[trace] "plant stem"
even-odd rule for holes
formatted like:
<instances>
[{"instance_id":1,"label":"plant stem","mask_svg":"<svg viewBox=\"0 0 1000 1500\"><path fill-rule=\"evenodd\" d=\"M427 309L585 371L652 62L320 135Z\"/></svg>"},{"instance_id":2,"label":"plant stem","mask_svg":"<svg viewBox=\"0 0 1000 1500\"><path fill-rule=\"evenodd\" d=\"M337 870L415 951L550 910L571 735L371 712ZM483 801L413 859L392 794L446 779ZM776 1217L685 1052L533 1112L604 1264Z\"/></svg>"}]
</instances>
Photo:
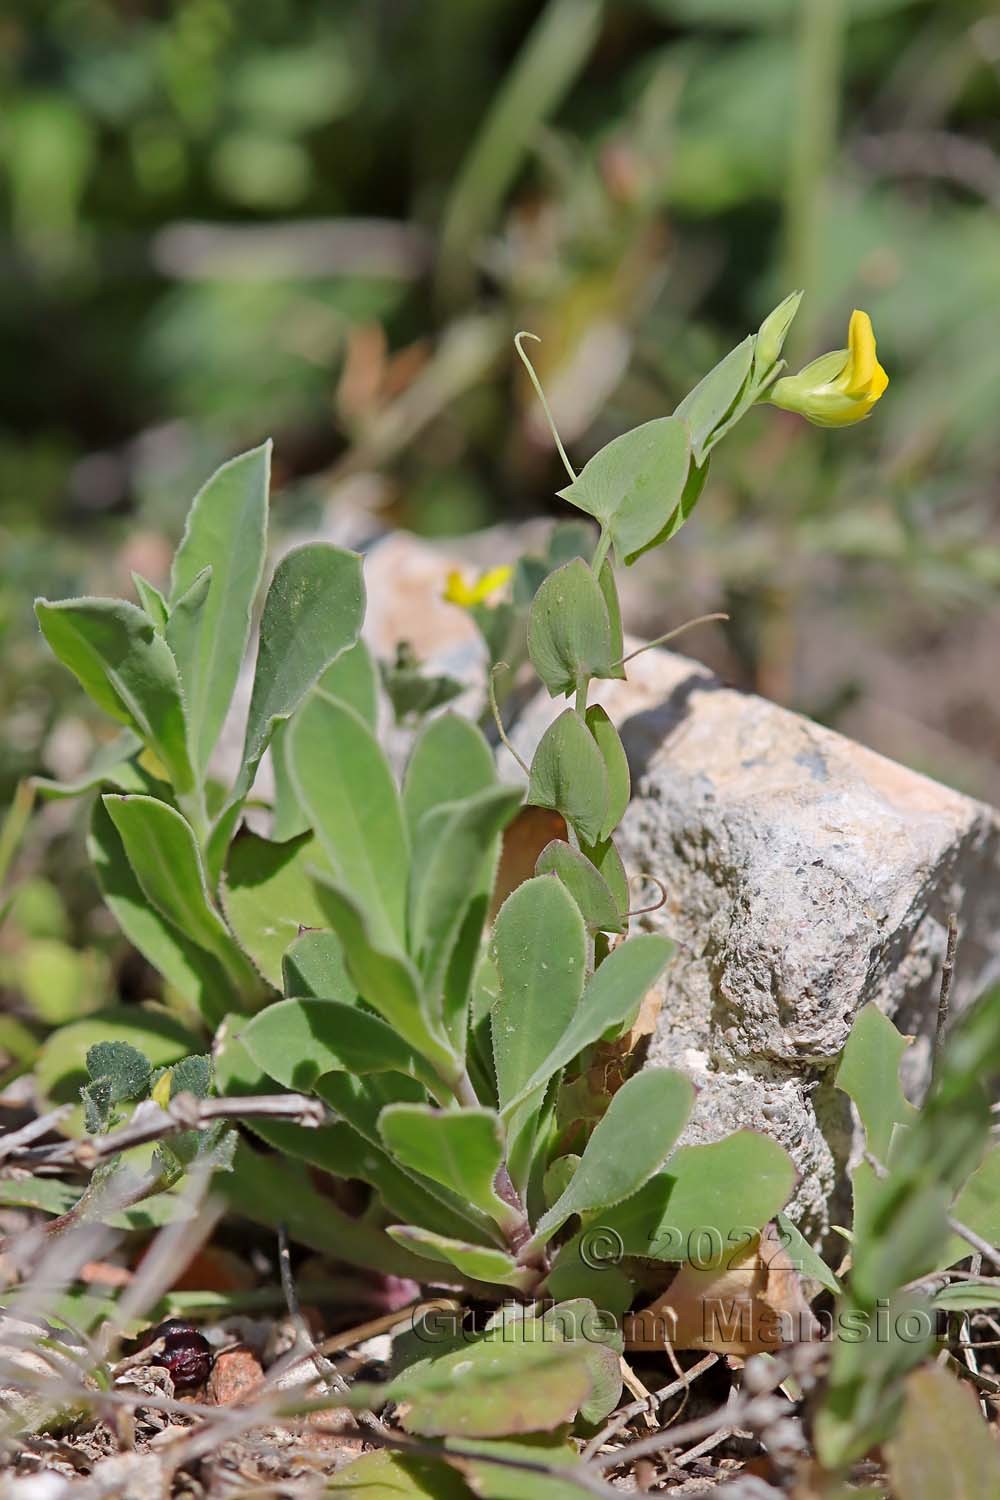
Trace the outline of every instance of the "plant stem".
<instances>
[{"instance_id":1,"label":"plant stem","mask_svg":"<svg viewBox=\"0 0 1000 1500\"><path fill-rule=\"evenodd\" d=\"M842 46L845 27L843 0L801 0L797 47L796 112L789 135L790 144L785 205L785 284L803 288L808 294L818 289L820 277L819 267L830 167L836 144ZM814 305L806 298L805 315L798 318L790 340L793 350L807 350L812 333L810 308Z\"/></svg>"},{"instance_id":2,"label":"plant stem","mask_svg":"<svg viewBox=\"0 0 1000 1500\"><path fill-rule=\"evenodd\" d=\"M595 576L599 576L603 565L608 553L611 539L610 534L606 528L602 527L600 536L590 565Z\"/></svg>"}]
</instances>

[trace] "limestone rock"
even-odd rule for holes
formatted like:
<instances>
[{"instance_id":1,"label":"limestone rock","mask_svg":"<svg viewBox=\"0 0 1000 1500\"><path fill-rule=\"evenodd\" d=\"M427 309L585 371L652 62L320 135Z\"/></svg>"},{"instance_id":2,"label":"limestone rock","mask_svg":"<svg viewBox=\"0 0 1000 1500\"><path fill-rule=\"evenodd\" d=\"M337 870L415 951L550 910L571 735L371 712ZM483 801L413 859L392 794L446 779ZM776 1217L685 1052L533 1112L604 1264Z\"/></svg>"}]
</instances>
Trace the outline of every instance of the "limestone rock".
<instances>
[{"instance_id":1,"label":"limestone rock","mask_svg":"<svg viewBox=\"0 0 1000 1500\"><path fill-rule=\"evenodd\" d=\"M957 1009L1000 973L1000 818L992 810L769 702L727 687L699 664L670 653L652 650L630 664L628 682L594 684L591 701L601 701L621 731L632 769L633 797L618 839L629 872L654 875L667 891L665 905L638 923L673 937L680 948L664 979L665 996L649 1061L684 1068L701 1089L686 1140L710 1141L739 1126L758 1125L787 1146L802 1174L791 1212L809 1234L823 1234L852 1135L845 1100L832 1086L832 1069L860 1007L872 1000L915 1038L908 1081L919 1090L936 1024L938 982L949 912L959 913L960 943L953 1004ZM541 694L529 707L513 738L526 758L562 705Z\"/></svg>"}]
</instances>

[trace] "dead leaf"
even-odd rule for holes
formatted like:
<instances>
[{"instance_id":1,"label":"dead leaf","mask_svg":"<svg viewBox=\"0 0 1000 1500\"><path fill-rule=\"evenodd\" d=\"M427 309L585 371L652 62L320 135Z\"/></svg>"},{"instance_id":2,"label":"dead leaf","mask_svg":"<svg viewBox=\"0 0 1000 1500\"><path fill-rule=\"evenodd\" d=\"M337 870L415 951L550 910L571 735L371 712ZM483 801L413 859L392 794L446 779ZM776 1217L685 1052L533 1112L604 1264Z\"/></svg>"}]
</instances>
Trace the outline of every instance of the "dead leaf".
<instances>
[{"instance_id":1,"label":"dead leaf","mask_svg":"<svg viewBox=\"0 0 1000 1500\"><path fill-rule=\"evenodd\" d=\"M534 875L536 861L543 850L552 840L567 841L568 834L565 820L559 812L532 806L522 808L503 834L502 849L494 885L489 917L491 923L507 897L519 886Z\"/></svg>"},{"instance_id":2,"label":"dead leaf","mask_svg":"<svg viewBox=\"0 0 1000 1500\"><path fill-rule=\"evenodd\" d=\"M626 1318L626 1348L634 1350L662 1349L668 1343L676 1349L698 1349L742 1357L761 1352L771 1352L787 1344L811 1341L818 1336L818 1327L803 1292L800 1274L788 1255L779 1230L770 1222L748 1246L741 1246L738 1252L726 1251L721 1265L700 1269L686 1261L667 1288L647 1309Z\"/></svg>"}]
</instances>

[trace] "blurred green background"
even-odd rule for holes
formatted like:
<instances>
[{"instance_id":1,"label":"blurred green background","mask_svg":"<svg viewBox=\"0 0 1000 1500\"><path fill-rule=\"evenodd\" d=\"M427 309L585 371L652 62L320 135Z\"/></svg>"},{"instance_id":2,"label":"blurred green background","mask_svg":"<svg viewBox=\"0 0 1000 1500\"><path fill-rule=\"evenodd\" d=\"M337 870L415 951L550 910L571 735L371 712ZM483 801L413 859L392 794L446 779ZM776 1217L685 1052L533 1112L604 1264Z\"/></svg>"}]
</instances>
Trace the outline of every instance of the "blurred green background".
<instances>
[{"instance_id":1,"label":"blurred green background","mask_svg":"<svg viewBox=\"0 0 1000 1500\"><path fill-rule=\"evenodd\" d=\"M892 385L870 423L831 435L763 407L720 449L697 517L669 549L638 568L625 602L632 627L656 634L705 609L728 609L732 623L693 634L682 647L726 673L971 792L999 800L997 414L1000 409L1000 141L1000 16L986 0L180 0L14 0L1 15L0 418L0 805L25 772L71 773L90 750L76 687L41 652L29 606L35 592L128 591L130 567L161 579L192 492L218 461L270 434L275 438L277 529L333 528L352 506L370 533L392 524L442 536L558 510L562 473L511 349L522 326L542 335L537 361L566 441L580 460L617 432L666 410L791 287L806 288L791 362L842 344L852 306L871 312Z\"/></svg>"}]
</instances>

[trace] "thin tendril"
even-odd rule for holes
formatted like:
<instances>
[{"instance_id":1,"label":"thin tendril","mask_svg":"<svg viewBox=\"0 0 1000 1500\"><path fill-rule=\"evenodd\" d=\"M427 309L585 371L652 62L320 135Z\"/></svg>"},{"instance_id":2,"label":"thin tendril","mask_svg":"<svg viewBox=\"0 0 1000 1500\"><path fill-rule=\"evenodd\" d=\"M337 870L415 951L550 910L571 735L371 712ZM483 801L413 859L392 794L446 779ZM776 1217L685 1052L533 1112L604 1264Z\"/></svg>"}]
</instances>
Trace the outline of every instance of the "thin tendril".
<instances>
[{"instance_id":1,"label":"thin tendril","mask_svg":"<svg viewBox=\"0 0 1000 1500\"><path fill-rule=\"evenodd\" d=\"M641 646L618 661L614 666L621 666L627 663L644 652L662 645L690 629L702 624L717 621L727 622L730 618L726 613L710 613L687 621L663 635Z\"/></svg>"},{"instance_id":2,"label":"thin tendril","mask_svg":"<svg viewBox=\"0 0 1000 1500\"><path fill-rule=\"evenodd\" d=\"M571 464L559 434L550 408L538 377L530 360L522 346L521 342L525 337L541 343L540 337L528 331L521 331L514 337L514 344L518 354L524 365L540 402L560 457L572 481L576 480L577 476Z\"/></svg>"},{"instance_id":3,"label":"thin tendril","mask_svg":"<svg viewBox=\"0 0 1000 1500\"><path fill-rule=\"evenodd\" d=\"M651 874L646 873L634 877L657 885L661 893L660 899L652 905L629 910L625 915L629 918L650 913L660 909L667 903L668 895L665 885L659 878Z\"/></svg>"},{"instance_id":4,"label":"thin tendril","mask_svg":"<svg viewBox=\"0 0 1000 1500\"><path fill-rule=\"evenodd\" d=\"M490 706L500 741L511 754L526 776L530 777L530 769L508 738L502 720L496 698L495 681L496 673L502 668L510 671L509 665L502 661L496 663L490 671L488 681L488 690Z\"/></svg>"}]
</instances>

